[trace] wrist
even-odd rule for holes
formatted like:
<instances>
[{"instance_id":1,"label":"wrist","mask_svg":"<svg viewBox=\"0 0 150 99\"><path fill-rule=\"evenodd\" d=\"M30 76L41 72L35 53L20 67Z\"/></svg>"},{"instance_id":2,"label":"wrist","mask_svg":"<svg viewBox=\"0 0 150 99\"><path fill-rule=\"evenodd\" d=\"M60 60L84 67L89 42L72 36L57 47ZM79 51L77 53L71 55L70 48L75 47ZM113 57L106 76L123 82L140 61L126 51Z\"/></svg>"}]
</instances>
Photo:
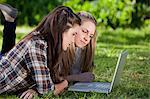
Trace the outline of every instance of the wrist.
<instances>
[{"instance_id":1,"label":"wrist","mask_svg":"<svg viewBox=\"0 0 150 99\"><path fill-rule=\"evenodd\" d=\"M55 85L53 83L51 86L51 90L54 91L55 89Z\"/></svg>"}]
</instances>

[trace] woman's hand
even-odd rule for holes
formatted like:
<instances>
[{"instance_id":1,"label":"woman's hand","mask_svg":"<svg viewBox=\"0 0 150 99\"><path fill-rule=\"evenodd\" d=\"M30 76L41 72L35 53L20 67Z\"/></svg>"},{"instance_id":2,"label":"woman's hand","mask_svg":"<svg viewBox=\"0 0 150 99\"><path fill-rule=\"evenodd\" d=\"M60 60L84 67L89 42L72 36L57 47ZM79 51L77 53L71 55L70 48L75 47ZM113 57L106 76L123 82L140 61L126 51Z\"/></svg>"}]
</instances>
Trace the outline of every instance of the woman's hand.
<instances>
[{"instance_id":1,"label":"woman's hand","mask_svg":"<svg viewBox=\"0 0 150 99\"><path fill-rule=\"evenodd\" d=\"M66 87L67 89L68 85L68 81L66 80L62 81L61 83L57 84L55 84L54 95L56 95L56 96L63 92Z\"/></svg>"},{"instance_id":2,"label":"woman's hand","mask_svg":"<svg viewBox=\"0 0 150 99\"><path fill-rule=\"evenodd\" d=\"M32 89L28 89L27 91L23 92L21 96L19 97L22 99L32 99L33 97L38 95L36 91Z\"/></svg>"}]
</instances>

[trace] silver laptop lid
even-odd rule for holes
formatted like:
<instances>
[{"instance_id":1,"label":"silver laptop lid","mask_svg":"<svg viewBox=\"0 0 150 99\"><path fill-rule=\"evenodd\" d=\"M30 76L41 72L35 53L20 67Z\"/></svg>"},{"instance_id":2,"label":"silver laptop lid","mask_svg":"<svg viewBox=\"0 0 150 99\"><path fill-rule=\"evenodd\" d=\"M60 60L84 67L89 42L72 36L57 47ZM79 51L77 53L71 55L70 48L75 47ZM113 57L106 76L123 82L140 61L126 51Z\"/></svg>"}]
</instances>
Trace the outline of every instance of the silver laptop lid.
<instances>
[{"instance_id":1,"label":"silver laptop lid","mask_svg":"<svg viewBox=\"0 0 150 99\"><path fill-rule=\"evenodd\" d=\"M126 51L122 51L119 55L118 60L116 66L114 75L111 83L110 90L109 92L111 92L112 88L114 88L117 84L118 86L120 78L123 68L123 67L125 63L126 58L128 54L128 52Z\"/></svg>"}]
</instances>

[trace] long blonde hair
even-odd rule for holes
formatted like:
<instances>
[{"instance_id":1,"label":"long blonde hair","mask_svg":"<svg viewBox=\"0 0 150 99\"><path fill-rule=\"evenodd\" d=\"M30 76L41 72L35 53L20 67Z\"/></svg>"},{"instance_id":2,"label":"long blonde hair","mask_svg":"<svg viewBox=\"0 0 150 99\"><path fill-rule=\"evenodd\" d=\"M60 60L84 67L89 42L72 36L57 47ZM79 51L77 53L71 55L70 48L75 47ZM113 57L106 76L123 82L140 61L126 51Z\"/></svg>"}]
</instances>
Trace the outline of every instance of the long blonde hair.
<instances>
[{"instance_id":1,"label":"long blonde hair","mask_svg":"<svg viewBox=\"0 0 150 99\"><path fill-rule=\"evenodd\" d=\"M81 54L81 61L80 59L81 65L81 72L85 72L92 71L94 66L94 56L96 44L96 29L93 37L92 39L91 39L89 44L88 44L82 49ZM94 23L96 27L97 23L96 20L90 13L86 12L78 12L77 14L81 19L81 24L85 21L90 21Z\"/></svg>"}]
</instances>

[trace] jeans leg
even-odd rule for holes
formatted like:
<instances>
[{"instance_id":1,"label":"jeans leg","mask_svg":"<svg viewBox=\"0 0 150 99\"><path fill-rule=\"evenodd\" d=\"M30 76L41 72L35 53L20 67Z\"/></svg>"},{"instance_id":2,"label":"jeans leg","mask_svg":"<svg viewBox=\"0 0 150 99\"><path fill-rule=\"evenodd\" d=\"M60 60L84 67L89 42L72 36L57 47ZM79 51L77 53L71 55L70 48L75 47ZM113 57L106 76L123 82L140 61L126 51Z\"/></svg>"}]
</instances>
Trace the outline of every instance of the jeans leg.
<instances>
[{"instance_id":1,"label":"jeans leg","mask_svg":"<svg viewBox=\"0 0 150 99\"><path fill-rule=\"evenodd\" d=\"M3 36L3 42L2 47L1 54L4 54L8 52L15 44L16 32L15 34L16 26L16 19L15 22L9 22L5 21L4 23Z\"/></svg>"},{"instance_id":2,"label":"jeans leg","mask_svg":"<svg viewBox=\"0 0 150 99\"><path fill-rule=\"evenodd\" d=\"M1 52L0 55L0 61L2 57L2 56Z\"/></svg>"}]
</instances>

